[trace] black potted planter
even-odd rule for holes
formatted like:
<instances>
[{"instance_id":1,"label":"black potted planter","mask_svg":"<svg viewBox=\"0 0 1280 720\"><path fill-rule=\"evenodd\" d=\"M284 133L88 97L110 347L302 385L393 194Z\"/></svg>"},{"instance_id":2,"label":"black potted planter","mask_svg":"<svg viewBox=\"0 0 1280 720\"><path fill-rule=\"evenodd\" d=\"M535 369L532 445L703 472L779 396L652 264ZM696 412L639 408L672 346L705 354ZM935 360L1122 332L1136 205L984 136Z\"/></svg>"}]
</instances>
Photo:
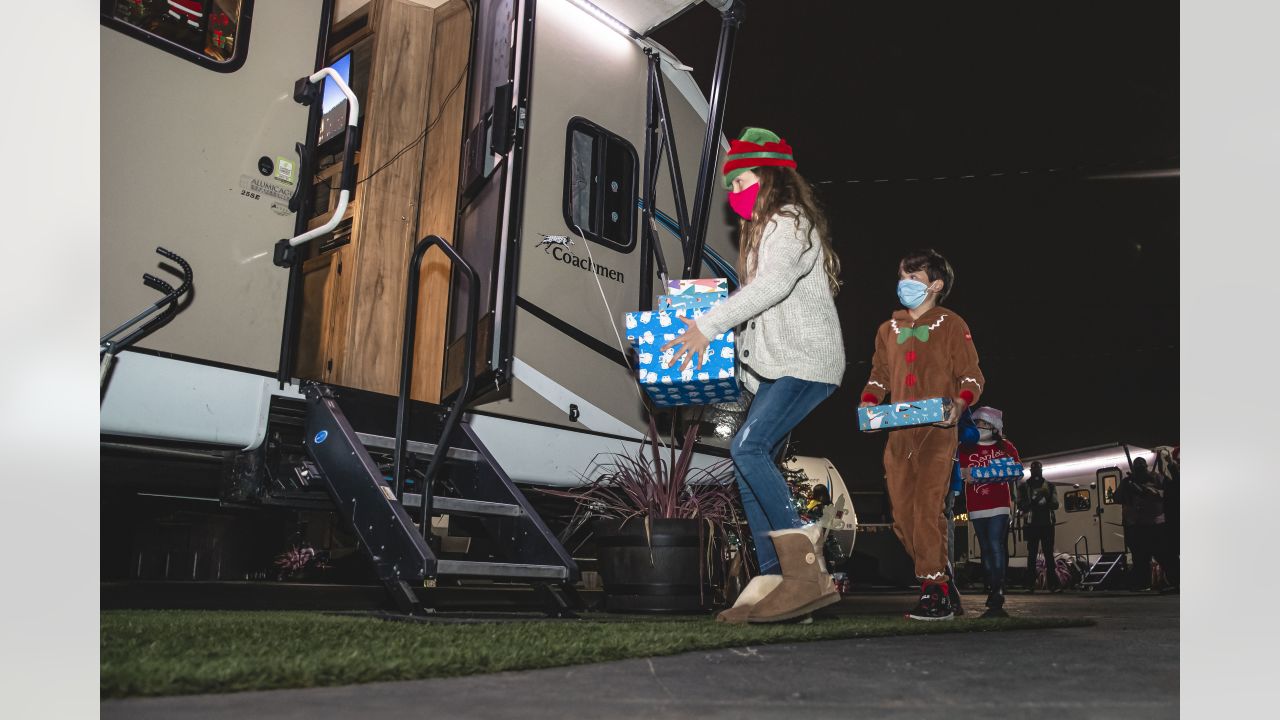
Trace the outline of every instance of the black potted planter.
<instances>
[{"instance_id":1,"label":"black potted planter","mask_svg":"<svg viewBox=\"0 0 1280 720\"><path fill-rule=\"evenodd\" d=\"M645 518L637 517L625 522L615 519L599 519L595 524L599 572L604 586L605 608L609 612L666 614L699 613L709 610L712 598L706 563L707 526L704 521L696 519L650 519L647 535Z\"/></svg>"}]
</instances>

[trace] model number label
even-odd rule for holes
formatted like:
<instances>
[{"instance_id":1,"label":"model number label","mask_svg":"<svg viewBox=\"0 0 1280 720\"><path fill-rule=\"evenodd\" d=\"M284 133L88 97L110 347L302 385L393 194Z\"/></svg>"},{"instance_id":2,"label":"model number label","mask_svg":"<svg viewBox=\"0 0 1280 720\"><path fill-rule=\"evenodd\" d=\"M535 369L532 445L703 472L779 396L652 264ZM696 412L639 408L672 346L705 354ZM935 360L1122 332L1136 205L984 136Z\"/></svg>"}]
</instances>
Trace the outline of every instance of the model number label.
<instances>
[{"instance_id":1,"label":"model number label","mask_svg":"<svg viewBox=\"0 0 1280 720\"><path fill-rule=\"evenodd\" d=\"M292 195L292 190L278 182L264 178L257 178L246 175L241 175L239 184L240 196L259 200L265 198L270 198L285 203L289 201Z\"/></svg>"}]
</instances>

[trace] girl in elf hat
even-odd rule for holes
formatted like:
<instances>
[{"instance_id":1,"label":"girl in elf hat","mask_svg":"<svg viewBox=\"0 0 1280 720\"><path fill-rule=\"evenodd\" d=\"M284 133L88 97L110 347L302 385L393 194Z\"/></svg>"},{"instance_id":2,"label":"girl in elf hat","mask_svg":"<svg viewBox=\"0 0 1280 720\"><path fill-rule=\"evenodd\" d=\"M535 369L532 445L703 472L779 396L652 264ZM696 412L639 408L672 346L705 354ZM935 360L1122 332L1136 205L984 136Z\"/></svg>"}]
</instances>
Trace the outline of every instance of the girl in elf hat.
<instances>
[{"instance_id":1,"label":"girl in elf hat","mask_svg":"<svg viewBox=\"0 0 1280 720\"><path fill-rule=\"evenodd\" d=\"M827 222L810 186L798 172L791 146L771 131L748 127L730 146L723 169L730 207L740 217L738 270L743 284L735 293L698 318L685 320L686 331L664 347L683 355L682 369L704 362L710 338L736 328L742 382L755 396L746 418L730 447L738 486L755 545L760 575L742 594L737 605L720 616L727 622L770 622L799 617L838 600L840 596L822 562L823 522L804 530L783 477L773 459L790 431L840 385L845 365L841 330L833 298L838 290L839 261L832 248Z\"/></svg>"}]
</instances>

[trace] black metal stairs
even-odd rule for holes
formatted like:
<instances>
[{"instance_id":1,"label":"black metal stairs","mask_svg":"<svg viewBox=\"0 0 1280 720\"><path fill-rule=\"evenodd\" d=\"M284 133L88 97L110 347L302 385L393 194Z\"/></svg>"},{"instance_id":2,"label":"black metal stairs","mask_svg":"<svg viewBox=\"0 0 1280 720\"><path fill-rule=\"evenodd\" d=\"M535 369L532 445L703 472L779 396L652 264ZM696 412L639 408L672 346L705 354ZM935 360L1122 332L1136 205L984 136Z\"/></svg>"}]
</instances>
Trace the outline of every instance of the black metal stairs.
<instances>
[{"instance_id":1,"label":"black metal stairs","mask_svg":"<svg viewBox=\"0 0 1280 720\"><path fill-rule=\"evenodd\" d=\"M372 562L377 575L402 611L415 612L424 606L417 588L433 588L443 579L487 579L525 583L540 591L552 614L564 616L583 606L572 586L579 580L579 570L568 553L461 417L470 395L475 361L480 282L475 271L442 237L431 235L417 243L410 261L401 354L400 390L395 418L395 437L357 433L340 407L333 390L317 383L304 387L306 402L304 448L315 466L301 469L297 477L308 482L321 479L341 514L348 520ZM420 266L426 251L437 246L466 278L468 288L463 381L430 441L410 441L410 391L413 367ZM432 517L446 513L474 518L489 541L484 549L463 559L442 558L432 545ZM389 483L369 453L369 447L389 450L394 460L394 473ZM409 467L416 459L430 458L417 493L409 492ZM436 497L436 485L446 486L453 494ZM447 463L455 467L442 481L440 473ZM408 510L417 507L417 524ZM455 441L455 429L463 432Z\"/></svg>"},{"instance_id":2,"label":"black metal stairs","mask_svg":"<svg viewBox=\"0 0 1280 720\"><path fill-rule=\"evenodd\" d=\"M399 498L368 449L394 450L395 438L357 432L344 415L331 388L316 384L305 387L307 409L303 442L312 464L301 471L310 483L324 485L338 512L349 522L376 573L402 612L417 612L427 605L418 589L435 587L441 580L482 579L529 584L539 590L554 614L564 615L580 604L572 587L580 579L577 566L521 492L495 462L464 422L458 446L448 448L447 455L456 467L440 482L458 495L433 496L431 515L458 515L476 518L488 537L493 556L482 559L447 559L428 541L430 522L422 517L423 492L402 492ZM432 443L409 441L406 450L419 459L433 458L440 449Z\"/></svg>"},{"instance_id":3,"label":"black metal stairs","mask_svg":"<svg viewBox=\"0 0 1280 720\"><path fill-rule=\"evenodd\" d=\"M1090 568L1080 583L1080 587L1085 590L1099 590L1106 584L1112 581L1120 576L1118 571L1126 566L1124 552L1103 552Z\"/></svg>"}]
</instances>

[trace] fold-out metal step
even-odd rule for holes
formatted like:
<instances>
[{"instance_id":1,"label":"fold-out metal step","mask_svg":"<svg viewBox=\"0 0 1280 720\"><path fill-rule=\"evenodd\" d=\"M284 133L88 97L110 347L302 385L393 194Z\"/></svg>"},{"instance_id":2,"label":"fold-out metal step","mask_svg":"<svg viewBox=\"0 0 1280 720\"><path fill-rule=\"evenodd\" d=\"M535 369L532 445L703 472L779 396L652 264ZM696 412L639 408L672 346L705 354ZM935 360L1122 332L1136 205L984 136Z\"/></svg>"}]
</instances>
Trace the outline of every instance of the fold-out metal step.
<instances>
[{"instance_id":1,"label":"fold-out metal step","mask_svg":"<svg viewBox=\"0 0 1280 720\"><path fill-rule=\"evenodd\" d=\"M573 597L572 584L579 579L578 567L523 495L465 424L461 427L464 447L450 447L445 457L455 461L442 485L450 488L450 495L433 495L431 513L472 516L467 529L481 532L490 541L474 551L478 560L441 559L424 537L420 510L411 516L407 510L424 506L421 493L398 493L368 452L373 448L395 451L395 438L355 431L340 408L332 389L315 384L304 387L307 408L302 442L311 461L299 464L299 480L305 486L324 486L336 512L346 518L377 573L399 607L410 613L427 601L417 591L437 587L437 578L484 578L530 584L544 594L553 614L571 612L561 595ZM440 451L437 444L413 440L406 445L409 453L430 456Z\"/></svg>"},{"instance_id":2,"label":"fold-out metal step","mask_svg":"<svg viewBox=\"0 0 1280 720\"><path fill-rule=\"evenodd\" d=\"M438 560L436 567L437 573L442 576L479 577L502 579L567 581L569 577L569 570L564 566L470 561Z\"/></svg>"},{"instance_id":3,"label":"fold-out metal step","mask_svg":"<svg viewBox=\"0 0 1280 720\"><path fill-rule=\"evenodd\" d=\"M456 498L444 496L435 496L432 500L432 508L433 514L442 513L450 513L486 516L519 517L525 514L524 509L517 505L512 504ZM417 493L403 493L401 501L404 506L417 508L422 506L422 495Z\"/></svg>"},{"instance_id":4,"label":"fold-out metal step","mask_svg":"<svg viewBox=\"0 0 1280 720\"><path fill-rule=\"evenodd\" d=\"M1080 586L1087 590L1093 590L1099 588L1111 578L1114 571L1125 565L1123 552L1116 553L1102 553L1098 559L1089 569L1082 579Z\"/></svg>"},{"instance_id":5,"label":"fold-out metal step","mask_svg":"<svg viewBox=\"0 0 1280 720\"><path fill-rule=\"evenodd\" d=\"M395 451L395 438L361 432L357 432L356 436L364 446ZM411 455L415 455L426 458L433 457L437 450L437 445L433 443L409 440L406 443L406 452ZM447 453L446 458L467 462L477 462L481 460L481 456L477 451L463 448L450 448Z\"/></svg>"}]
</instances>

